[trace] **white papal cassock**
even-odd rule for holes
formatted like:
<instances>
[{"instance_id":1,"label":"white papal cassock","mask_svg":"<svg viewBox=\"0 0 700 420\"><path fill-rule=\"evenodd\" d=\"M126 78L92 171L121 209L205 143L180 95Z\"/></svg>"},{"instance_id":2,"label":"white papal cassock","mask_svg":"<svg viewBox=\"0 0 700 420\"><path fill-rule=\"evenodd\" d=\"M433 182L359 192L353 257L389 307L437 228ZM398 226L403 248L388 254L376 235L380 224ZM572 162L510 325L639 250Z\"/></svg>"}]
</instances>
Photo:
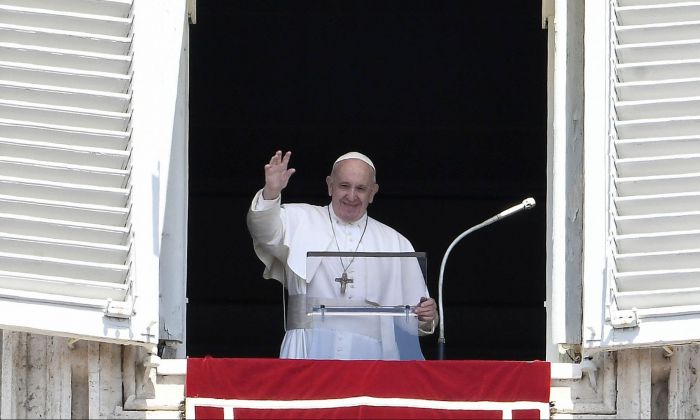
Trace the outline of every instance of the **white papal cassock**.
<instances>
[{"instance_id":1,"label":"white papal cassock","mask_svg":"<svg viewBox=\"0 0 700 420\"><path fill-rule=\"evenodd\" d=\"M376 317L376 324L359 323L355 326L352 319L345 318L346 325L340 328L312 328L311 317L306 316L306 302L309 297L336 305L355 306L391 306L407 304L415 305L428 293L422 273L417 265L411 271L397 259L392 266L377 266L373 259L328 258L307 260L307 252L322 251L397 252L414 252L411 243L394 229L365 215L355 223L346 223L336 217L330 205L324 207L305 204L281 204L281 198L264 200L260 189L254 198L248 213L247 221L256 253L265 266L263 277L275 279L283 283L289 294L287 318L287 330L281 346L280 358L334 359L422 359L419 349L416 355L399 354L393 320L389 317ZM347 285L347 291L341 294L339 284L333 280L339 277L345 269L354 282ZM434 322L422 323L413 334L428 334L434 332ZM368 273L383 272L371 278L382 278L381 282L368 280Z\"/></svg>"}]
</instances>

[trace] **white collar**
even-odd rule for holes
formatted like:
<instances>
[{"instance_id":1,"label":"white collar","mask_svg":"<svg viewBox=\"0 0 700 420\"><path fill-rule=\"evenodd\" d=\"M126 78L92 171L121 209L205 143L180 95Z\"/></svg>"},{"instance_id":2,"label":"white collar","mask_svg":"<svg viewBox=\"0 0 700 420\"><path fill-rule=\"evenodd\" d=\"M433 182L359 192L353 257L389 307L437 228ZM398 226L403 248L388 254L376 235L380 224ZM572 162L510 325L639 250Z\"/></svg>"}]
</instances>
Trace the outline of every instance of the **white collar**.
<instances>
[{"instance_id":1,"label":"white collar","mask_svg":"<svg viewBox=\"0 0 700 420\"><path fill-rule=\"evenodd\" d=\"M340 225L345 226L356 226L362 230L367 222L368 216L366 210L361 218L354 222L348 222L344 221L335 214L332 204L328 204L329 212L334 222Z\"/></svg>"}]
</instances>

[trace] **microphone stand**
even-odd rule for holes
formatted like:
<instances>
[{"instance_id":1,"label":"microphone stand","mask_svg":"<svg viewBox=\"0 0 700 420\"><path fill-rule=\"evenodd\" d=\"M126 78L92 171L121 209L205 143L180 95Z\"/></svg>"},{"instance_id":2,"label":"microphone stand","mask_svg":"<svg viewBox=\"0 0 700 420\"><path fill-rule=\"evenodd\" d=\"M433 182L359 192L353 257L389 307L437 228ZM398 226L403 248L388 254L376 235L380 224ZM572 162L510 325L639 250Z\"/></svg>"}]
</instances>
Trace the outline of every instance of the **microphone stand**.
<instances>
[{"instance_id":1,"label":"microphone stand","mask_svg":"<svg viewBox=\"0 0 700 420\"><path fill-rule=\"evenodd\" d=\"M511 215L523 210L529 210L535 206L535 200L532 198L526 198L522 203L505 210L498 214L466 230L453 240L447 249L441 263L438 288L439 312L440 319L439 322L438 357L439 360L444 360L444 348L445 344L443 298L442 296L444 271L449 254L458 242L471 233L475 231Z\"/></svg>"}]
</instances>

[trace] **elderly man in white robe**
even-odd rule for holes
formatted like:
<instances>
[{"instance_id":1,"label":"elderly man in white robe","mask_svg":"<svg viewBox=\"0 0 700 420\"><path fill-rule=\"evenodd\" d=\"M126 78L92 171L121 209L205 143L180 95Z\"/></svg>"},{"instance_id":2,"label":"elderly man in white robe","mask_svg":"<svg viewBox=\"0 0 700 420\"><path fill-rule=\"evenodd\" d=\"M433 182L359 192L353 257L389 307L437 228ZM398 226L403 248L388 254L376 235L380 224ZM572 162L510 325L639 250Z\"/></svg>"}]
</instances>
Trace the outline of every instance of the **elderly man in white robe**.
<instances>
[{"instance_id":1,"label":"elderly man in white robe","mask_svg":"<svg viewBox=\"0 0 700 420\"><path fill-rule=\"evenodd\" d=\"M387 325L388 317L372 317L344 318L342 327L318 328L308 314L310 296L322 303L338 303L351 306L389 306L410 303L415 306L416 323L410 336L433 334L437 320L437 309L434 299L430 298L422 274L417 266L412 270L399 267L380 283L363 280L368 270L377 270L376 263L363 258L337 258L308 263L307 253L317 251L410 253L414 251L410 242L394 229L368 216L367 209L378 191L375 164L366 156L357 152L346 153L336 160L326 181L331 202L326 207L303 204L281 204L281 196L295 170L289 167L291 152L277 151L264 167L265 185L255 196L246 217L256 254L265 265L263 277L278 280L285 286L289 295L286 320L286 333L281 346L280 358L323 359L424 359L418 347L417 354L402 355L397 342L401 341L392 325ZM340 281L352 277L352 283Z\"/></svg>"}]
</instances>

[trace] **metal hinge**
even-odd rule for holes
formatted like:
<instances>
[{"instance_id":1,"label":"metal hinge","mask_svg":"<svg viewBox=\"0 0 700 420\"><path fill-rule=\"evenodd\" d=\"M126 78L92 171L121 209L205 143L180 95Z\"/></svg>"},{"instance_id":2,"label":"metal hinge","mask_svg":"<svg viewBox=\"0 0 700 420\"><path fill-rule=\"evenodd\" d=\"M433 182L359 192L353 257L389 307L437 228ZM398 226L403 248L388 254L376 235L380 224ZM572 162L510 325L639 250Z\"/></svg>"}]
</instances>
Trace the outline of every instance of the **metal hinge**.
<instances>
[{"instance_id":1,"label":"metal hinge","mask_svg":"<svg viewBox=\"0 0 700 420\"><path fill-rule=\"evenodd\" d=\"M629 328L638 326L638 318L637 314L635 310L619 310L617 311L612 311L610 321L613 328Z\"/></svg>"},{"instance_id":2,"label":"metal hinge","mask_svg":"<svg viewBox=\"0 0 700 420\"><path fill-rule=\"evenodd\" d=\"M123 319L127 319L134 315L134 307L132 299L128 299L127 301L121 301L117 302L109 300L105 309L105 316Z\"/></svg>"}]
</instances>

